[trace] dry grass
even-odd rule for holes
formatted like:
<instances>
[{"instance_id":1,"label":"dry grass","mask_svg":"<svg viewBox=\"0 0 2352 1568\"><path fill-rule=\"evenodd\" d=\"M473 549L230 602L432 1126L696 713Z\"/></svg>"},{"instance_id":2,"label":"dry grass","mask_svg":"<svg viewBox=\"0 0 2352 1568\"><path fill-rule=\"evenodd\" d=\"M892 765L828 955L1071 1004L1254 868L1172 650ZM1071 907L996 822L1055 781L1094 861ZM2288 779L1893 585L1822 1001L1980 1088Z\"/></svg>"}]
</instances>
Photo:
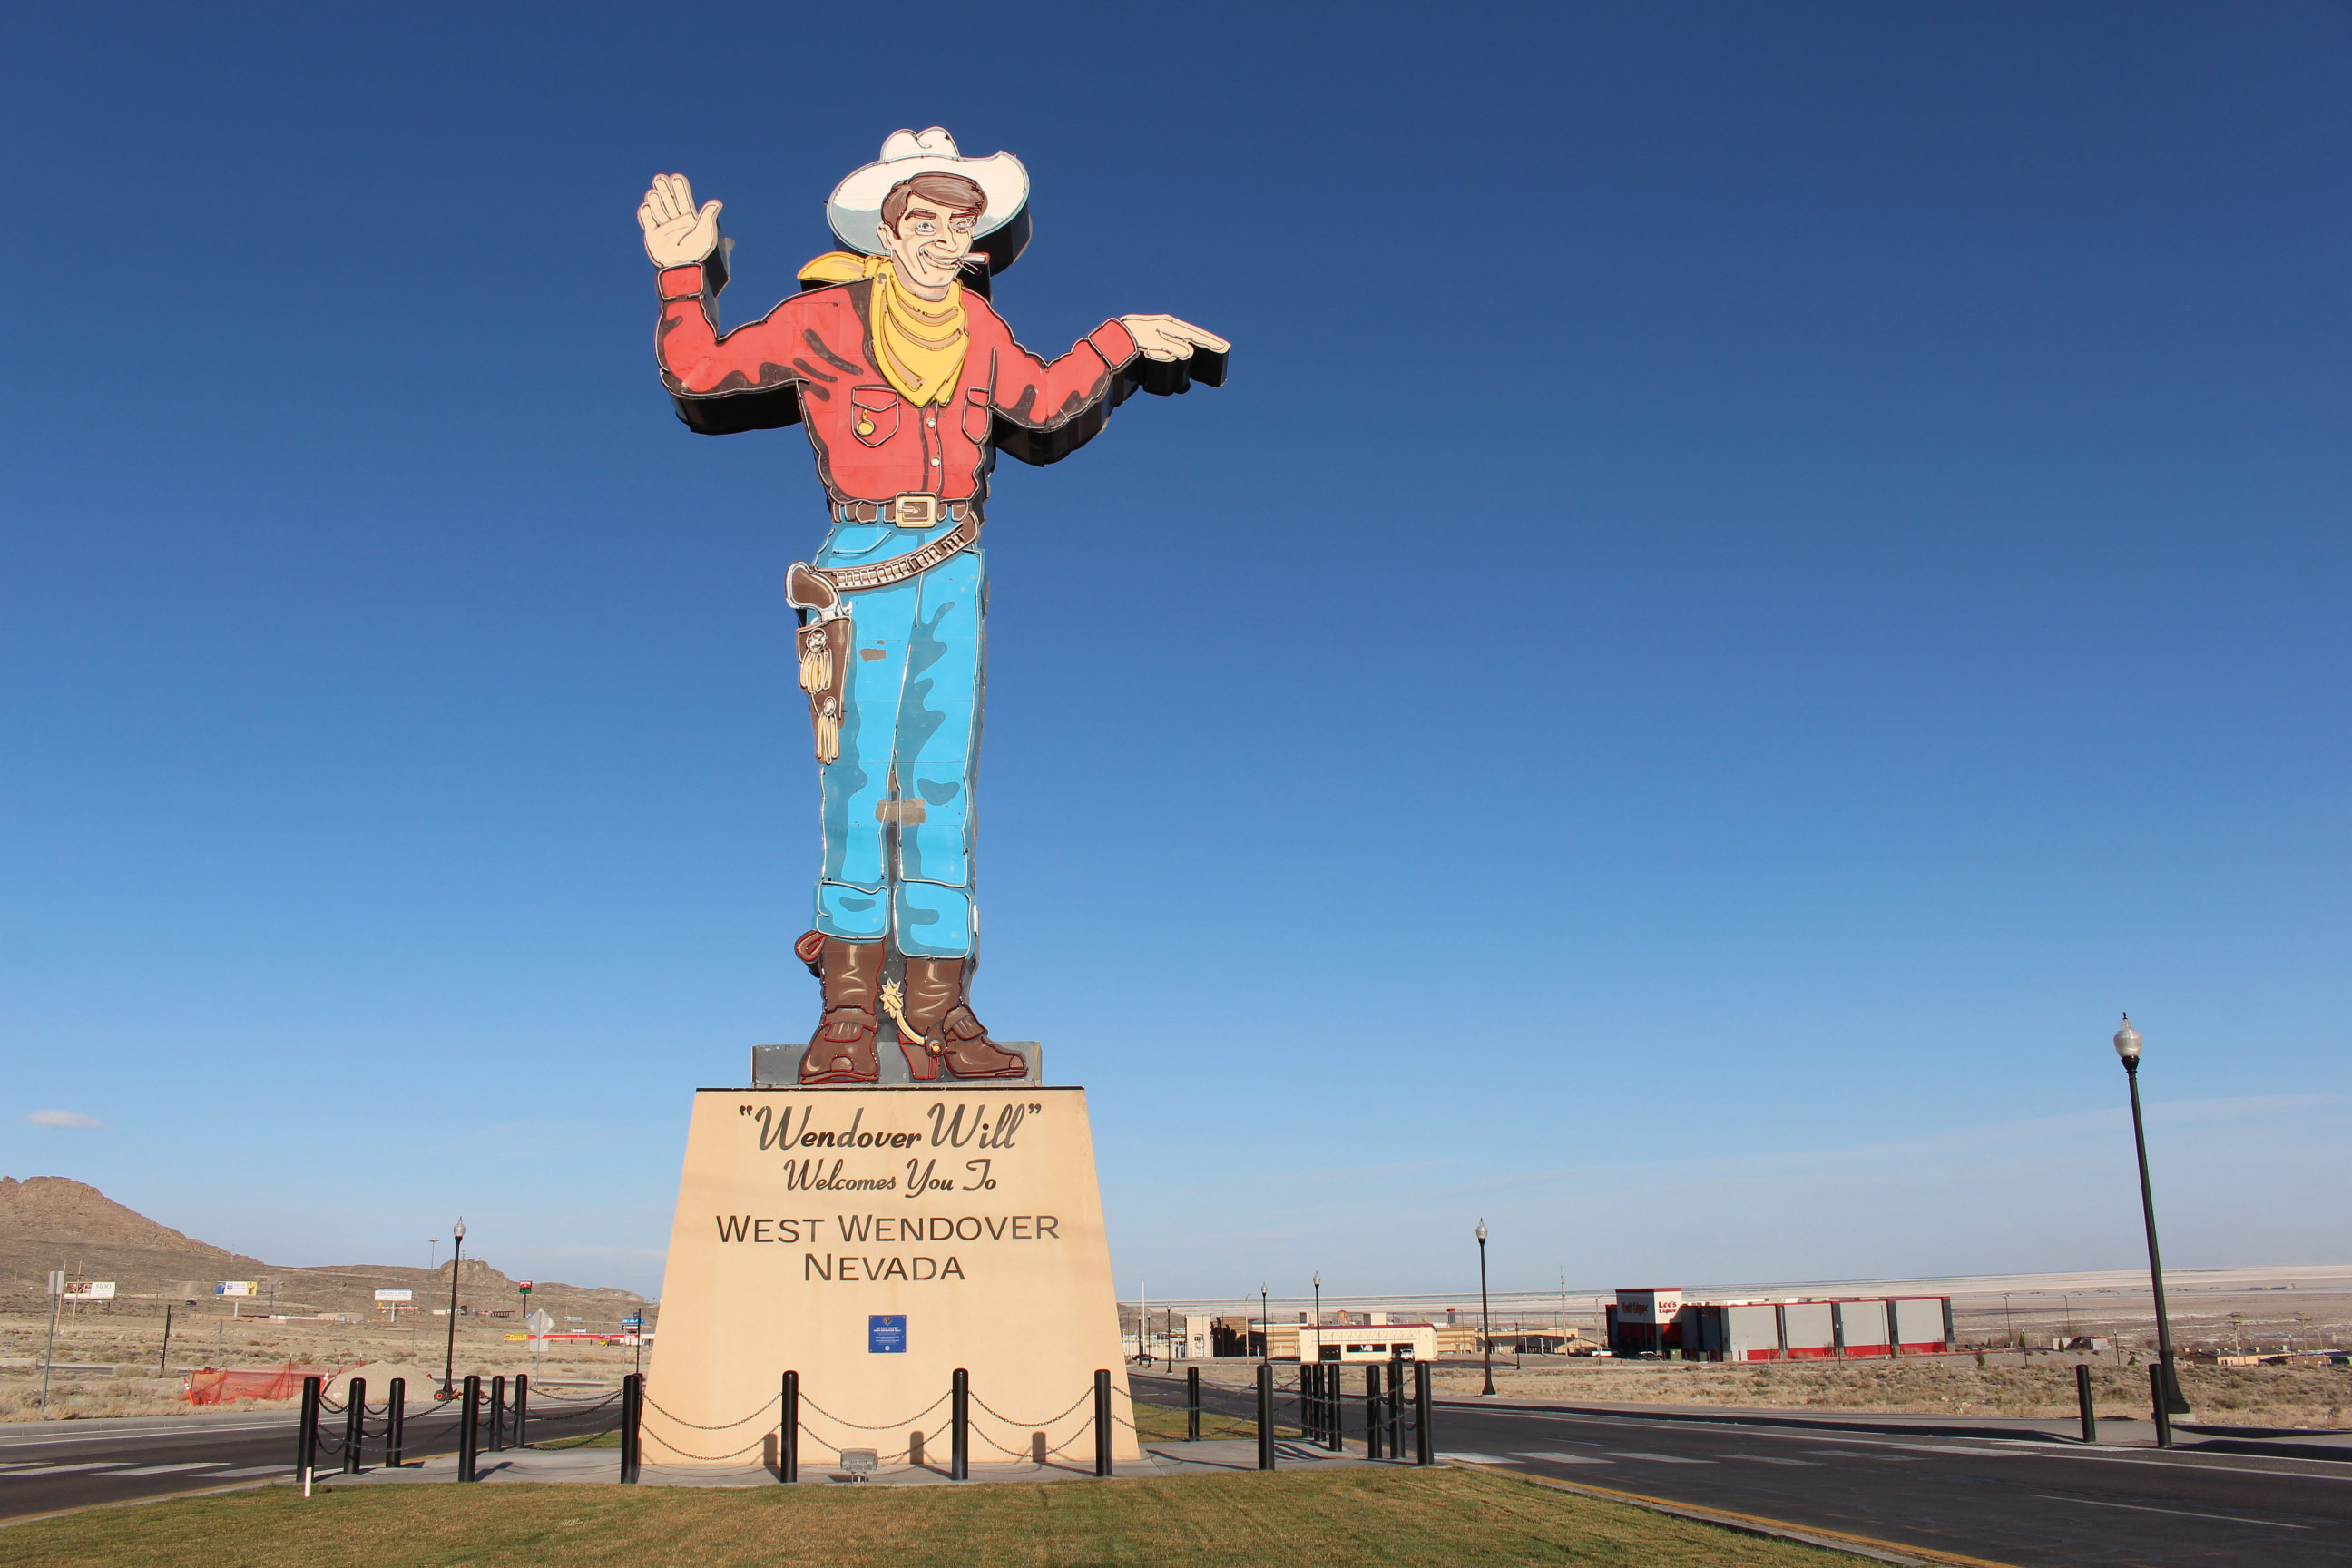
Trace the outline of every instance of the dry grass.
<instances>
[{"instance_id":1,"label":"dry grass","mask_svg":"<svg viewBox=\"0 0 2352 1568\"><path fill-rule=\"evenodd\" d=\"M1757 1408L2071 1419L2076 1413L2074 1361L2053 1357L2046 1365L1978 1367L1969 1356L1843 1364L1589 1363L1496 1370L1497 1391L1508 1397L1572 1402L1675 1404ZM2352 1369L2306 1365L2221 1368L2182 1365L2180 1381L2200 1422L2235 1426L2342 1427L2352 1406ZM2147 1418L2149 1400L2147 1367L2095 1367L2093 1394L2102 1416ZM1480 1387L1477 1372L1445 1370L1433 1380L1440 1393L1473 1394Z\"/></svg>"},{"instance_id":2,"label":"dry grass","mask_svg":"<svg viewBox=\"0 0 2352 1568\"><path fill-rule=\"evenodd\" d=\"M377 1487L330 1491L307 1502L289 1489L90 1512L0 1530L0 1568L179 1568L191 1562L225 1562L248 1568L439 1568L452 1564L822 1564L824 1568L969 1568L984 1565L1381 1565L1465 1568L1508 1564L1603 1564L1627 1568L1824 1568L1853 1559L1472 1471L1446 1469L1192 1477L1144 1481L874 1489L721 1490L593 1486Z\"/></svg>"},{"instance_id":3,"label":"dry grass","mask_svg":"<svg viewBox=\"0 0 2352 1568\"><path fill-rule=\"evenodd\" d=\"M144 1303L125 1303L119 1311L88 1309L59 1324L55 1352L58 1363L114 1365L118 1376L55 1373L51 1379L51 1419L190 1414L180 1369L194 1366L268 1367L291 1362L329 1367L386 1360L425 1364L438 1373L448 1320L433 1320L428 1327L386 1327L381 1319L347 1323L290 1322L230 1317L211 1308L184 1310L174 1318L168 1357L173 1375L156 1376L163 1325L160 1310L149 1317ZM543 1389L550 1379L583 1379L614 1385L636 1364L632 1351L622 1347L570 1345L539 1355L503 1336L520 1330L513 1321L460 1317L454 1348L459 1373L527 1373ZM0 1422L37 1418L40 1358L47 1342L47 1308L37 1313L0 1311L0 1357L16 1364L0 1365ZM279 1405L238 1400L233 1409L279 1408Z\"/></svg>"}]
</instances>

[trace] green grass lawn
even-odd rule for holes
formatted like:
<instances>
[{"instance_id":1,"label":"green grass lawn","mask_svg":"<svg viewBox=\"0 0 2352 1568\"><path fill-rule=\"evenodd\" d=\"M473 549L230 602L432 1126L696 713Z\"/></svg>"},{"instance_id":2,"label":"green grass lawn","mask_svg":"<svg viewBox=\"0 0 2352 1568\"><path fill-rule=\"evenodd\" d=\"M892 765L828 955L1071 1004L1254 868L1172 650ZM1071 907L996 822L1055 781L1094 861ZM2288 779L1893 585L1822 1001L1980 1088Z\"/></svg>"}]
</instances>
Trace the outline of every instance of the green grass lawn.
<instances>
[{"instance_id":1,"label":"green grass lawn","mask_svg":"<svg viewBox=\"0 0 2352 1568\"><path fill-rule=\"evenodd\" d=\"M194 1563L241 1568L444 1568L458 1564L570 1568L573 1565L819 1565L823 1568L1202 1568L1376 1564L1399 1568L1500 1568L1507 1564L1604 1564L1618 1568L1832 1568L1856 1559L1790 1542L1762 1539L1482 1472L1445 1468L1255 1472L1142 1480L886 1488L716 1489L506 1484L329 1488L309 1500L289 1486L129 1508L103 1508L0 1530L0 1568L181 1568Z\"/></svg>"}]
</instances>

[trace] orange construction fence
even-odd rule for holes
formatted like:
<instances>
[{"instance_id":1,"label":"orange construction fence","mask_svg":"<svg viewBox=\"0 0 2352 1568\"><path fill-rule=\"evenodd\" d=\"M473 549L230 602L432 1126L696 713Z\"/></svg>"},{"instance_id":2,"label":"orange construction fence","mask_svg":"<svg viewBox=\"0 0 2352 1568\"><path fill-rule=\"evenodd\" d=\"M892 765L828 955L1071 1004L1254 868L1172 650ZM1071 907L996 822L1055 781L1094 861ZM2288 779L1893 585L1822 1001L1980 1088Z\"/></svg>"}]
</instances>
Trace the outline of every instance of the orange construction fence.
<instances>
[{"instance_id":1,"label":"orange construction fence","mask_svg":"<svg viewBox=\"0 0 2352 1568\"><path fill-rule=\"evenodd\" d=\"M299 1397L304 1377L316 1374L325 1382L345 1369L289 1363L280 1367L262 1369L201 1369L191 1373L186 1381L188 1403L198 1405L218 1405L239 1399L280 1400Z\"/></svg>"}]
</instances>

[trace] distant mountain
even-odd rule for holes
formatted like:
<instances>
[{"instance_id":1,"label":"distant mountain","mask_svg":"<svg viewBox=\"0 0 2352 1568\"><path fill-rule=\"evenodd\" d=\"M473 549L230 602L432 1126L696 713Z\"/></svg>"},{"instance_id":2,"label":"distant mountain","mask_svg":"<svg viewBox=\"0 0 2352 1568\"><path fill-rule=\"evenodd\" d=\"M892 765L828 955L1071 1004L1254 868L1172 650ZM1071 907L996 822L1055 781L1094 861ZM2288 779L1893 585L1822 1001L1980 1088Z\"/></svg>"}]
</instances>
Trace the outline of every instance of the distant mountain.
<instances>
[{"instance_id":1,"label":"distant mountain","mask_svg":"<svg viewBox=\"0 0 2352 1568\"><path fill-rule=\"evenodd\" d=\"M278 1267L192 1238L105 1196L92 1185L61 1177L0 1178L0 1302L22 1309L26 1297L40 1298L46 1274L65 1268L77 1279L114 1280L121 1299L205 1300L221 1280L252 1279L261 1284L262 1300L246 1309L301 1312L372 1310L377 1288L409 1288L420 1308L448 1304L451 1266L431 1269L389 1265L357 1264L296 1268ZM537 1281L528 1304L562 1317L576 1314L590 1326L608 1326L643 1300L635 1292ZM478 1310L516 1310L523 1304L516 1281L484 1260L467 1258L457 1282L458 1301Z\"/></svg>"}]
</instances>

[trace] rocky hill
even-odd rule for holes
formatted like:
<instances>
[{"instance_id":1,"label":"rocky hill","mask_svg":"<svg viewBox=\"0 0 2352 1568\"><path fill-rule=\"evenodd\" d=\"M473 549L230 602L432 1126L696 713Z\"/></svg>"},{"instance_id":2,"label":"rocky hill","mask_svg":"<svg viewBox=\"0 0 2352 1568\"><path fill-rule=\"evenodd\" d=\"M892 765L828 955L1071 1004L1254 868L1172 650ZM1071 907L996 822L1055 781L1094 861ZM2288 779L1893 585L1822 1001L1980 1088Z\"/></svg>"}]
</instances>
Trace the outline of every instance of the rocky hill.
<instances>
[{"instance_id":1,"label":"rocky hill","mask_svg":"<svg viewBox=\"0 0 2352 1568\"><path fill-rule=\"evenodd\" d=\"M21 1310L38 1302L47 1272L66 1268L77 1278L115 1280L121 1303L115 1310L161 1310L164 1301L210 1301L218 1280L252 1279L260 1285L260 1300L243 1306L246 1312L371 1312L377 1288L408 1288L423 1313L449 1301L452 1269L367 1264L284 1268L203 1242L140 1215L86 1184L59 1177L0 1178L0 1304ZM643 1300L633 1292L537 1280L528 1303L559 1318L579 1317L583 1327L609 1328ZM485 1260L468 1258L457 1282L459 1305L479 1311L519 1311L524 1302L514 1279Z\"/></svg>"}]
</instances>

